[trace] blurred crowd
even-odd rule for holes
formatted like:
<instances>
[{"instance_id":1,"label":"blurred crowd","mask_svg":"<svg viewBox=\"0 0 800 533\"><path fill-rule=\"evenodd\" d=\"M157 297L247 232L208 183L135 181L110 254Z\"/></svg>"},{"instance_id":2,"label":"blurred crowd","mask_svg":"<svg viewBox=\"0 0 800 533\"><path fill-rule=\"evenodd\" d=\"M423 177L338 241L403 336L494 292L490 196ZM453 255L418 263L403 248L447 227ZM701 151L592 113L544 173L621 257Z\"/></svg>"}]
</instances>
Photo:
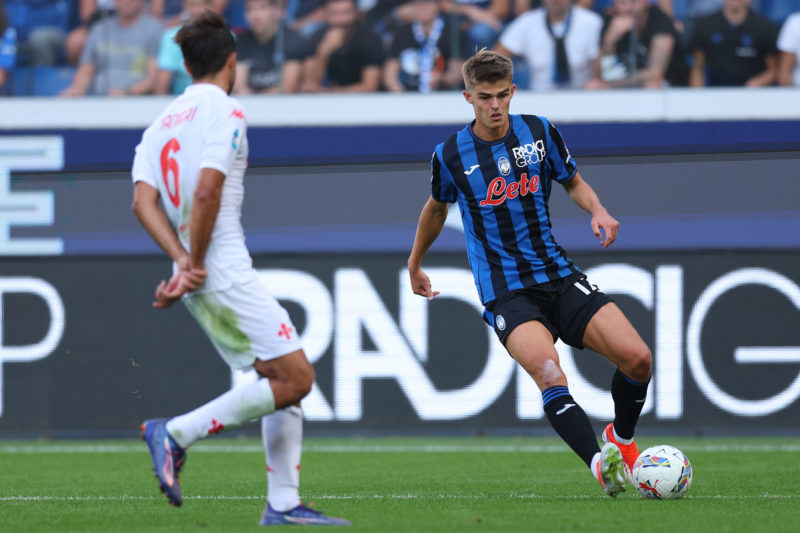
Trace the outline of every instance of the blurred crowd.
<instances>
[{"instance_id":1,"label":"blurred crowd","mask_svg":"<svg viewBox=\"0 0 800 533\"><path fill-rule=\"evenodd\" d=\"M180 48L172 41L180 26L207 9L223 14L236 36L238 49L237 77L234 94L398 91L424 92L461 89L460 63L480 48L496 49L514 59L518 87L534 90L688 86L800 86L800 1L789 0L0 0L0 95L109 95L180 94L191 80L184 67Z\"/></svg>"}]
</instances>

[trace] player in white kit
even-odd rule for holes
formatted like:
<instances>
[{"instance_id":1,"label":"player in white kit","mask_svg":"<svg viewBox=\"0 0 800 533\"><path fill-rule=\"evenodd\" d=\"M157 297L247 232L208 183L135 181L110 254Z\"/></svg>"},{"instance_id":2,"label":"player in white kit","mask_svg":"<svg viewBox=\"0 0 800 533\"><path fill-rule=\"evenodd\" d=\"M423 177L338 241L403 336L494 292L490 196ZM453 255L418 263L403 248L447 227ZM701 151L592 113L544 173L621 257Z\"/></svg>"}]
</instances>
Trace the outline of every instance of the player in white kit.
<instances>
[{"instance_id":1,"label":"player in white kit","mask_svg":"<svg viewBox=\"0 0 800 533\"><path fill-rule=\"evenodd\" d=\"M296 329L285 311L259 280L246 247L240 218L244 192L243 182L248 153L246 116L240 103L229 96L235 77L236 45L228 26L218 15L209 12L183 27L175 37L195 83L165 109L145 132L136 150L132 173L134 184L133 212L154 240L174 261L172 278L157 285L154 306L165 309L181 298L225 360L234 369L254 368L260 377L256 382L235 388L191 412L168 419L149 419L142 424L142 437L149 446L158 483L172 505L181 506L182 498L178 475L185 462L185 450L196 441L261 417L268 472L268 500L260 525L297 524L334 525L350 524L345 520L326 516L301 504L299 496L299 474L302 438L302 415L298 403L310 391L315 374L300 345Z\"/></svg>"}]
</instances>

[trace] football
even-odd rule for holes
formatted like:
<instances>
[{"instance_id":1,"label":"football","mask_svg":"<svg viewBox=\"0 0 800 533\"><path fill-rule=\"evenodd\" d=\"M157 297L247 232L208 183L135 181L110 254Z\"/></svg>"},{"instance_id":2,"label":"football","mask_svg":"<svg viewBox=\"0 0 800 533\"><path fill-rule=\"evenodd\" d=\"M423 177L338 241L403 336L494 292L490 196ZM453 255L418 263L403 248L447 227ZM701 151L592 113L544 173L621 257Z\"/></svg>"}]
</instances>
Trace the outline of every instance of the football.
<instances>
[{"instance_id":1,"label":"football","mask_svg":"<svg viewBox=\"0 0 800 533\"><path fill-rule=\"evenodd\" d=\"M631 475L633 483L640 495L647 499L677 499L683 497L688 491L691 485L693 477L692 465L686 456L677 448L667 445L659 445L648 448L641 453L635 463Z\"/></svg>"}]
</instances>

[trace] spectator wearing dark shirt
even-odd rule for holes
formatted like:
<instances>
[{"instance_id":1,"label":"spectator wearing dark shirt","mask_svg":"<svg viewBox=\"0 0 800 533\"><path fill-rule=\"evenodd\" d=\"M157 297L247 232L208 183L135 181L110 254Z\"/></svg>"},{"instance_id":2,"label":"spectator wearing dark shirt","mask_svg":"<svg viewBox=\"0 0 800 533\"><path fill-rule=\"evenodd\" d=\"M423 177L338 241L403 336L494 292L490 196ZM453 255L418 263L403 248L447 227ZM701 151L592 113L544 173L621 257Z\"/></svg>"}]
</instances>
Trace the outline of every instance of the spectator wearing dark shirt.
<instances>
[{"instance_id":1,"label":"spectator wearing dark shirt","mask_svg":"<svg viewBox=\"0 0 800 533\"><path fill-rule=\"evenodd\" d=\"M384 67L384 86L391 92L416 91L425 93L441 89L452 89L460 80L460 66L459 51L451 49L450 27L446 17L441 13L438 0L414 0L414 22L399 26L393 33L391 46Z\"/></svg>"},{"instance_id":2,"label":"spectator wearing dark shirt","mask_svg":"<svg viewBox=\"0 0 800 533\"><path fill-rule=\"evenodd\" d=\"M738 86L759 87L773 84L777 74L777 52L776 43L778 32L778 26L768 18L750 9L751 0L725 0L722 9L716 13L697 20L692 34L691 45L693 62L689 84L696 87L709 86Z\"/></svg>"},{"instance_id":3,"label":"spectator wearing dark shirt","mask_svg":"<svg viewBox=\"0 0 800 533\"><path fill-rule=\"evenodd\" d=\"M648 0L615 0L613 9L606 17L601 39L601 62L602 80L590 85L589 88L606 87L633 87L658 88L667 85L677 86L686 85L688 74L688 69L676 29L667 15L658 6L649 4Z\"/></svg>"},{"instance_id":4,"label":"spectator wearing dark shirt","mask_svg":"<svg viewBox=\"0 0 800 533\"><path fill-rule=\"evenodd\" d=\"M305 49L303 90L307 92L333 91L338 92L370 92L379 90L384 55L380 37L359 21L359 13L353 0L326 0L325 13L326 24L311 35Z\"/></svg>"},{"instance_id":5,"label":"spectator wearing dark shirt","mask_svg":"<svg viewBox=\"0 0 800 533\"><path fill-rule=\"evenodd\" d=\"M286 92L296 92L299 88L301 72L301 40L296 32L282 23L283 11L279 0L245 0L245 17L248 29L237 38L237 72L233 92L239 94Z\"/></svg>"}]
</instances>

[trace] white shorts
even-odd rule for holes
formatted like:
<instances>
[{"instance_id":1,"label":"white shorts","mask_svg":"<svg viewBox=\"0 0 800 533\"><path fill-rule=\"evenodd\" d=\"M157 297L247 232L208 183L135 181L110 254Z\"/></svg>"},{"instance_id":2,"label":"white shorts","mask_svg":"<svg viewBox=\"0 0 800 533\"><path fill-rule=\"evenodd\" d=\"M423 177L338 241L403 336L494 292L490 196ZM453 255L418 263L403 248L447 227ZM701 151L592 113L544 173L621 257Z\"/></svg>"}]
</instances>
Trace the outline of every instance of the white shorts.
<instances>
[{"instance_id":1,"label":"white shorts","mask_svg":"<svg viewBox=\"0 0 800 533\"><path fill-rule=\"evenodd\" d=\"M269 292L260 280L254 279L245 283L234 284L230 289L193 294L182 299L185 305L206 333L222 357L231 368L240 369L252 366L256 359L263 360L271 360L301 349L301 345L298 333L291 321L287 312Z\"/></svg>"}]
</instances>

